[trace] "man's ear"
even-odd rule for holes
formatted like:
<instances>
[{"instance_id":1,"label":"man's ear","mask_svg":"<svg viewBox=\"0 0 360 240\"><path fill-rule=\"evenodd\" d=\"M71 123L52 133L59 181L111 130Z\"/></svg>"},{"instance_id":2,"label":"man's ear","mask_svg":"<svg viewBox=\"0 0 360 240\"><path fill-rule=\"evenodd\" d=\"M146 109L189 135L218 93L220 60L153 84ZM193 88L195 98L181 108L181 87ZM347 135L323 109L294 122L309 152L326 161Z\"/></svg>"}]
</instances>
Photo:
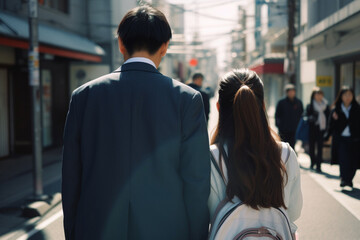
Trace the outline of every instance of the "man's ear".
<instances>
[{"instance_id":1,"label":"man's ear","mask_svg":"<svg viewBox=\"0 0 360 240\"><path fill-rule=\"evenodd\" d=\"M126 50L125 45L123 43L120 37L118 37L118 44L119 50L124 56L126 52Z\"/></svg>"},{"instance_id":2,"label":"man's ear","mask_svg":"<svg viewBox=\"0 0 360 240\"><path fill-rule=\"evenodd\" d=\"M220 108L219 102L217 102L216 105L218 112Z\"/></svg>"},{"instance_id":3,"label":"man's ear","mask_svg":"<svg viewBox=\"0 0 360 240\"><path fill-rule=\"evenodd\" d=\"M160 48L160 51L161 57L164 57L166 54L169 44L170 40L165 43L164 42Z\"/></svg>"}]
</instances>

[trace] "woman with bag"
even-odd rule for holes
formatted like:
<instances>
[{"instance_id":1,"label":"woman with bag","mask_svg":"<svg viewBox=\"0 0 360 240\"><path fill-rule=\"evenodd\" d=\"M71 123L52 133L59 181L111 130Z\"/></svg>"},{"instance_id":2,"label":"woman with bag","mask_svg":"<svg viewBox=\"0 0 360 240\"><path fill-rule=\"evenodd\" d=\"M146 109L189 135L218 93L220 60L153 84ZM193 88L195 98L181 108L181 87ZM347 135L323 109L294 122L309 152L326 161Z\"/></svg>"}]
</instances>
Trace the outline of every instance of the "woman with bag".
<instances>
[{"instance_id":1,"label":"woman with bag","mask_svg":"<svg viewBox=\"0 0 360 240\"><path fill-rule=\"evenodd\" d=\"M340 167L340 177L341 179L340 186L348 190L352 191L353 187L352 181L360 162L360 107L354 97L354 93L352 89L344 85L339 92L339 93L334 104L335 108L331 111L330 116L328 130L324 138L327 139L332 135L332 154L331 164L335 164L339 163Z\"/></svg>"},{"instance_id":2,"label":"woman with bag","mask_svg":"<svg viewBox=\"0 0 360 240\"><path fill-rule=\"evenodd\" d=\"M312 92L311 97L311 102L307 105L306 110L306 114L309 124L309 150L311 161L310 167L312 170L316 164L316 171L320 173L321 171L322 156L323 142L323 138L326 128L327 120L330 112L327 101L324 97L323 91L319 87L315 87ZM315 145L318 152L315 155Z\"/></svg>"},{"instance_id":3,"label":"woman with bag","mask_svg":"<svg viewBox=\"0 0 360 240\"><path fill-rule=\"evenodd\" d=\"M302 197L300 181L300 172L295 151L287 144L280 142L278 135L270 129L265 108L263 83L256 73L247 69L239 69L227 73L220 82L218 106L219 114L219 119L215 134L213 136L210 149L216 163L211 165L211 191L208 203L211 217L214 219L215 212L220 202L224 200L231 201L235 198L239 198L246 206L256 210L273 207L286 209L287 214L291 222L291 229L294 234L297 228L293 223L300 215L302 207ZM217 171L217 166L220 172Z\"/></svg>"}]
</instances>

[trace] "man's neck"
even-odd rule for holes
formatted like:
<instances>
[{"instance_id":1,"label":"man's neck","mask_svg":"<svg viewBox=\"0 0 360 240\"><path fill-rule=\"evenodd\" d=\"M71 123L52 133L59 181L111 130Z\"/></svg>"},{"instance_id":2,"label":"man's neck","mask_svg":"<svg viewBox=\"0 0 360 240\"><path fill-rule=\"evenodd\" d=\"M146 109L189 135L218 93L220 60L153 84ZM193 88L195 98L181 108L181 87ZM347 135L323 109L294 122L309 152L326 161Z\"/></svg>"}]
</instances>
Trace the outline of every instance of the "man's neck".
<instances>
[{"instance_id":1,"label":"man's neck","mask_svg":"<svg viewBox=\"0 0 360 240\"><path fill-rule=\"evenodd\" d=\"M138 51L131 55L131 56L126 54L125 56L124 54L124 61L126 61L131 58L140 57L146 58L151 60L156 66L156 68L158 68L160 64L161 60L161 57L158 57L155 53L154 55L150 55L147 51Z\"/></svg>"}]
</instances>

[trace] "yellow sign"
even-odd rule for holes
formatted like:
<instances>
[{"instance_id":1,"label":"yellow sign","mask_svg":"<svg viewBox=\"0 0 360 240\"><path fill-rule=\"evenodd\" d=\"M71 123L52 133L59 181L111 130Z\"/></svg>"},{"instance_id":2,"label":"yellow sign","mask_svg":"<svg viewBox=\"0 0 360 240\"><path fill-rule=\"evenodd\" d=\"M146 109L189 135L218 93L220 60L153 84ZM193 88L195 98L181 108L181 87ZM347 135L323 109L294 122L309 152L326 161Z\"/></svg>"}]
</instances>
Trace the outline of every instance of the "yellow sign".
<instances>
[{"instance_id":1,"label":"yellow sign","mask_svg":"<svg viewBox=\"0 0 360 240\"><path fill-rule=\"evenodd\" d=\"M317 76L316 81L316 86L321 87L332 87L333 85L333 80L332 76Z\"/></svg>"}]
</instances>

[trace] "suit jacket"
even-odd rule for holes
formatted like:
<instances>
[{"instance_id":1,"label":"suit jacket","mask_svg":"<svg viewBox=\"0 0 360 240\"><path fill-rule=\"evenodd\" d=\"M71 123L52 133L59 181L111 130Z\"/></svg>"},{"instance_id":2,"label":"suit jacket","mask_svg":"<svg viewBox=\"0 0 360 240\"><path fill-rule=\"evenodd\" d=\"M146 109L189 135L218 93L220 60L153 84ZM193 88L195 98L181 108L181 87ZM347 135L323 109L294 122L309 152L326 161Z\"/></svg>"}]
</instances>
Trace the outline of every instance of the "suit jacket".
<instances>
[{"instance_id":1,"label":"suit jacket","mask_svg":"<svg viewBox=\"0 0 360 240\"><path fill-rule=\"evenodd\" d=\"M208 137L201 95L186 85L162 75L152 65L137 62L125 64L113 73L103 76L84 85L73 92L65 128L63 158L62 191L65 235L67 239L206 239L207 235L209 219L207 204L210 190L210 170Z\"/></svg>"},{"instance_id":2,"label":"suit jacket","mask_svg":"<svg viewBox=\"0 0 360 240\"><path fill-rule=\"evenodd\" d=\"M293 133L295 134L297 127L298 124L303 112L303 106L302 101L295 97L293 101L291 101L287 96L279 101L276 107L275 117L276 125L278 128L280 133Z\"/></svg>"},{"instance_id":3,"label":"suit jacket","mask_svg":"<svg viewBox=\"0 0 360 240\"><path fill-rule=\"evenodd\" d=\"M205 115L207 122L209 118L210 108L209 97L207 93L202 90L201 87L200 87L195 84L192 83L187 86L189 86L198 91L199 91L202 96L204 107Z\"/></svg>"}]
</instances>

